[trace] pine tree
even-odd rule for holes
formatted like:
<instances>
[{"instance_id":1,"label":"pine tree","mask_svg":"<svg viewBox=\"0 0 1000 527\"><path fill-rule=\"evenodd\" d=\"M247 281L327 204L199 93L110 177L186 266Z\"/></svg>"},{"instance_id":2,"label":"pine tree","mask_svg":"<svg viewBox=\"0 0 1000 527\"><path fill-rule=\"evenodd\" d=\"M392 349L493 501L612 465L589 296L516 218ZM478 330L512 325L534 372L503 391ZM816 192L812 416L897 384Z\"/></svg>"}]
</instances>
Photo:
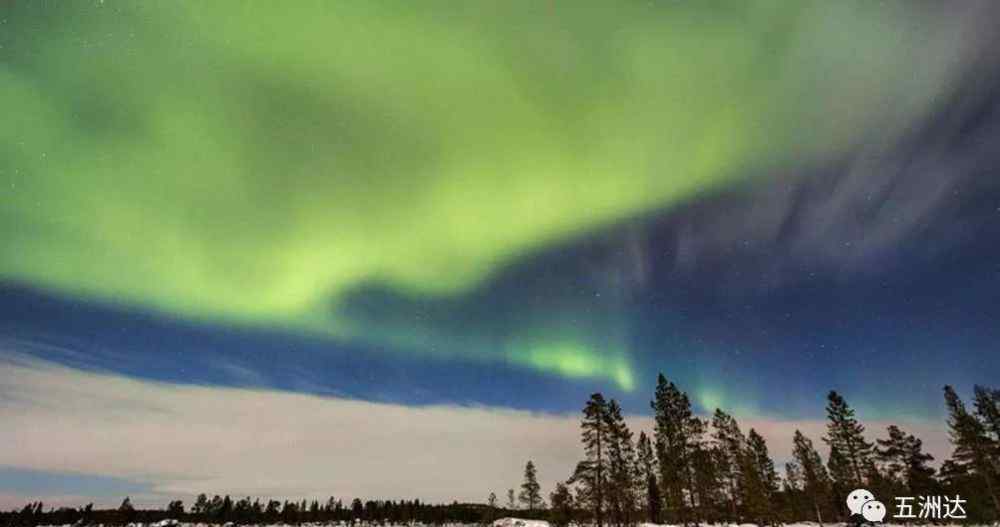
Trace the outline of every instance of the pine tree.
<instances>
[{"instance_id":1,"label":"pine tree","mask_svg":"<svg viewBox=\"0 0 1000 527\"><path fill-rule=\"evenodd\" d=\"M793 455L801 469L802 477L802 488L816 516L817 521L822 527L823 523L822 512L823 507L829 502L830 484L830 478L819 454L815 449L811 440L803 435L799 430L795 429Z\"/></svg>"},{"instance_id":2,"label":"pine tree","mask_svg":"<svg viewBox=\"0 0 1000 527\"><path fill-rule=\"evenodd\" d=\"M208 512L209 503L206 494L202 493L197 496L196 501L192 508L192 512L195 514L204 514Z\"/></svg>"},{"instance_id":3,"label":"pine tree","mask_svg":"<svg viewBox=\"0 0 1000 527\"><path fill-rule=\"evenodd\" d=\"M742 492L740 485L742 477L740 469L744 446L747 442L735 419L720 409L716 409L712 419L712 426L714 430L712 437L715 447L718 451L717 469L720 479L728 497L729 520L734 521L738 520L738 512L741 506L740 499Z\"/></svg>"},{"instance_id":4,"label":"pine tree","mask_svg":"<svg viewBox=\"0 0 1000 527\"><path fill-rule=\"evenodd\" d=\"M766 442L755 430L751 429L748 436L743 466L744 477L743 482L745 506L750 517L754 519L758 525L768 525L774 522L771 512L773 496L777 489L777 477L773 462L770 458Z\"/></svg>"},{"instance_id":5,"label":"pine tree","mask_svg":"<svg viewBox=\"0 0 1000 527\"><path fill-rule=\"evenodd\" d=\"M691 463L692 453L700 443L704 428L703 423L693 414L688 396L660 373L651 407L654 411L655 431L655 450L660 466L660 480L663 486L668 516L667 521L675 521L688 525L690 517L690 508L686 498L692 486L693 477Z\"/></svg>"},{"instance_id":6,"label":"pine tree","mask_svg":"<svg viewBox=\"0 0 1000 527\"><path fill-rule=\"evenodd\" d=\"M850 463L837 446L831 446L831 450L827 463L827 467L829 475L832 481L831 487L832 493L831 497L835 506L834 510L837 511L838 516L843 516L844 512L843 507L840 503L840 496L846 496L853 490L860 486L856 483L856 478Z\"/></svg>"},{"instance_id":7,"label":"pine tree","mask_svg":"<svg viewBox=\"0 0 1000 527\"><path fill-rule=\"evenodd\" d=\"M223 499L221 507L218 512L219 517L224 523L229 519L233 509L233 503L231 497L227 494Z\"/></svg>"},{"instance_id":8,"label":"pine tree","mask_svg":"<svg viewBox=\"0 0 1000 527\"><path fill-rule=\"evenodd\" d=\"M552 524L556 527L564 527L570 524L573 520L573 498L568 486L561 482L556 484L555 490L550 494L551 516Z\"/></svg>"},{"instance_id":9,"label":"pine tree","mask_svg":"<svg viewBox=\"0 0 1000 527\"><path fill-rule=\"evenodd\" d=\"M280 514L280 510L281 504L279 501L271 499L268 502L265 509L264 514L267 521L272 523L277 521Z\"/></svg>"},{"instance_id":10,"label":"pine tree","mask_svg":"<svg viewBox=\"0 0 1000 527\"><path fill-rule=\"evenodd\" d=\"M596 393L591 395L583 410L584 417L581 423L581 437L585 452L585 459L579 462L568 484L578 485L578 500L581 506L591 511L596 527L603 527L606 501L606 492L608 473L607 447L610 439L607 424L608 405L602 394Z\"/></svg>"},{"instance_id":11,"label":"pine tree","mask_svg":"<svg viewBox=\"0 0 1000 527\"><path fill-rule=\"evenodd\" d=\"M638 461L640 478L644 485L646 517L649 523L659 523L660 519L661 497L657 477L657 461L649 439L644 432L640 432L637 447L638 452L637 457Z\"/></svg>"},{"instance_id":12,"label":"pine tree","mask_svg":"<svg viewBox=\"0 0 1000 527\"><path fill-rule=\"evenodd\" d=\"M976 414L982 423L988 437L989 443L993 448L990 457L994 462L994 471L1000 472L1000 427L1000 390L996 390L977 385L974 389L974 403Z\"/></svg>"},{"instance_id":13,"label":"pine tree","mask_svg":"<svg viewBox=\"0 0 1000 527\"><path fill-rule=\"evenodd\" d=\"M951 460L954 465L961 467L970 474L976 475L984 486L992 501L997 514L1000 515L1000 497L998 493L997 481L1000 473L997 468L998 460L994 457L997 447L996 442L989 436L983 423L967 411L962 401L951 386L944 387L946 405L949 412L948 424L954 449Z\"/></svg>"},{"instance_id":14,"label":"pine tree","mask_svg":"<svg viewBox=\"0 0 1000 527\"><path fill-rule=\"evenodd\" d=\"M810 514L804 506L807 501L804 497L803 486L803 476L801 466L797 463L793 461L785 462L781 493L782 499L782 522L787 523L802 519Z\"/></svg>"},{"instance_id":15,"label":"pine tree","mask_svg":"<svg viewBox=\"0 0 1000 527\"><path fill-rule=\"evenodd\" d=\"M694 448L691 458L691 468L693 476L692 487L692 494L696 499L697 519L702 522L709 523L716 523L724 518L726 498L722 481L719 475L718 464L721 458L721 451L712 445L699 445Z\"/></svg>"},{"instance_id":16,"label":"pine tree","mask_svg":"<svg viewBox=\"0 0 1000 527\"><path fill-rule=\"evenodd\" d=\"M905 474L907 465L905 458L905 453L906 436L901 429L894 424L887 427L888 438L876 440L877 448L875 454L887 479L900 487L906 487L906 478Z\"/></svg>"},{"instance_id":17,"label":"pine tree","mask_svg":"<svg viewBox=\"0 0 1000 527\"><path fill-rule=\"evenodd\" d=\"M927 465L935 458L922 450L922 441L911 434L907 434L895 425L891 425L887 428L888 438L877 440L876 456L882 467L882 471L892 488L892 497L902 495L915 496L931 494L934 487L934 469Z\"/></svg>"},{"instance_id":18,"label":"pine tree","mask_svg":"<svg viewBox=\"0 0 1000 527\"><path fill-rule=\"evenodd\" d=\"M508 489L507 494L508 501L507 502L507 510L516 510L515 493L514 489Z\"/></svg>"},{"instance_id":19,"label":"pine tree","mask_svg":"<svg viewBox=\"0 0 1000 527\"><path fill-rule=\"evenodd\" d=\"M519 501L524 505L529 513L532 513L543 505L541 494L541 487L537 481L536 468L530 459L526 464L524 474L524 481L521 486L521 491L518 497Z\"/></svg>"},{"instance_id":20,"label":"pine tree","mask_svg":"<svg viewBox=\"0 0 1000 527\"><path fill-rule=\"evenodd\" d=\"M610 519L616 525L629 525L635 522L635 517L637 476L636 469L637 460L632 433L627 426L618 403L613 398L609 403L605 414L606 426L608 432L607 453L608 465L606 494Z\"/></svg>"},{"instance_id":21,"label":"pine tree","mask_svg":"<svg viewBox=\"0 0 1000 527\"><path fill-rule=\"evenodd\" d=\"M129 496L127 496L121 504L118 510L121 515L122 519L125 523L133 523L136 516L136 511L132 504ZM39 503L38 510L39 514L41 511L41 503Z\"/></svg>"},{"instance_id":22,"label":"pine tree","mask_svg":"<svg viewBox=\"0 0 1000 527\"><path fill-rule=\"evenodd\" d=\"M831 391L828 395L828 404L826 408L828 417L827 435L824 439L831 448L836 447L844 458L849 468L850 479L842 483L848 483L855 488L863 486L866 482L865 472L872 462L873 445L864 438L865 427L856 420L854 411L837 392Z\"/></svg>"}]
</instances>

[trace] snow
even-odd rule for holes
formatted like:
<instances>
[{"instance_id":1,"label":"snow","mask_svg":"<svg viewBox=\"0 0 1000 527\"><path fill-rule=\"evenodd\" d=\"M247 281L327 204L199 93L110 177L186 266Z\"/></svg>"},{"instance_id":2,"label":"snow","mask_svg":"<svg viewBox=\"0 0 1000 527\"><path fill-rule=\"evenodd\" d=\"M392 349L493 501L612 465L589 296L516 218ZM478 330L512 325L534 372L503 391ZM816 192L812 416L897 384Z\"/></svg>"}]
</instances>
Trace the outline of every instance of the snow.
<instances>
[{"instance_id":1,"label":"snow","mask_svg":"<svg viewBox=\"0 0 1000 527\"><path fill-rule=\"evenodd\" d=\"M548 522L540 520L532 520L509 517L505 517L494 521L492 525L494 527L551 527Z\"/></svg>"},{"instance_id":2,"label":"snow","mask_svg":"<svg viewBox=\"0 0 1000 527\"><path fill-rule=\"evenodd\" d=\"M493 522L492 527L551 527L548 521L504 517ZM222 524L211 524L179 522L175 520L164 520L160 522L145 524L139 523L129 524L129 527L223 527ZM337 522L328 523L304 523L299 526L292 526L284 524L254 525L249 527L345 527L351 525ZM429 527L428 525L419 523L409 524L356 523L352 525L360 527ZM757 524L746 524L725 523L721 524L702 524L697 527L757 527ZM814 522L784 523L782 527L820 527ZM636 527L684 527L680 525L666 524L640 523ZM448 523L440 527L481 527L477 524L456 524ZM824 527L849 527L844 523L823 523ZM913 527L900 524L879 524L879 527ZM934 527L972 527L967 525L963 526L956 524L934 525ZM76 527L68 524L61 526L39 526L42 527ZM573 527L591 527L586 525L581 526L573 523ZM992 527L1000 527L999 524Z\"/></svg>"}]
</instances>

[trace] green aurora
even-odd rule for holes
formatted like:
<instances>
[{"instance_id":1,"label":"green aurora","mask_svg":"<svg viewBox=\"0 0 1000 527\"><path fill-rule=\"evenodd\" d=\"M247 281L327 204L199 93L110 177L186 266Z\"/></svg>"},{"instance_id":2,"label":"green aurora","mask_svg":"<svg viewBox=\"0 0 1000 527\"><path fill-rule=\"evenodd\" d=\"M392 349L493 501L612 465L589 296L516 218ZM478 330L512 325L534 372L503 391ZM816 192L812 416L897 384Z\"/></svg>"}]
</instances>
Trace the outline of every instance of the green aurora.
<instances>
[{"instance_id":1,"label":"green aurora","mask_svg":"<svg viewBox=\"0 0 1000 527\"><path fill-rule=\"evenodd\" d=\"M0 237L0 279L72 296L156 311L193 321L275 327L442 357L506 361L569 378L606 378L628 391L634 383L627 345L611 316L599 329L609 334L596 340L548 320L525 320L522 334L497 346L465 346L456 337L414 324L387 327L338 316L338 300L360 287L374 284L414 298L443 298L461 295L532 252L748 177L756 169L835 155L863 140L851 131L878 129L886 141L932 107L961 56L952 34L932 32L933 12L901 12L902 3L528 2L82 2L16 3L3 9L0 27ZM920 60L933 53L933 68Z\"/></svg>"}]
</instances>

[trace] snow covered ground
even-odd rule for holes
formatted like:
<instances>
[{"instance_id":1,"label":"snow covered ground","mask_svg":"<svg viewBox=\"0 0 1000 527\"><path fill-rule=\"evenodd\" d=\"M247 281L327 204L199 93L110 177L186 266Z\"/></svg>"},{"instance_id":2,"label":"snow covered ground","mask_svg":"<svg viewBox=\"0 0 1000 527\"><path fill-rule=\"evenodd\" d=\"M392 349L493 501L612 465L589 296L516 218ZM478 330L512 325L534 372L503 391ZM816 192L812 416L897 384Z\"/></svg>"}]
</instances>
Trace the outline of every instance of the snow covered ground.
<instances>
[{"instance_id":1,"label":"snow covered ground","mask_svg":"<svg viewBox=\"0 0 1000 527\"><path fill-rule=\"evenodd\" d=\"M493 522L492 527L551 527L547 521L512 518L502 518ZM183 523L172 520L163 520L165 521L146 524L139 523L130 525L127 527L237 527L232 524ZM353 524L339 523L304 523L299 526L294 526L283 524L250 525L245 527L345 527ZM361 527L431 527L425 524L401 524L357 523L352 525ZM698 527L759 527L755 524L703 524ZM784 524L784 527L820 527L814 522ZM683 527L678 525L664 524L641 523L636 527ZM448 523L439 527L481 527L477 524L468 524ZM934 527L972 527L967 525L950 524L934 525ZM824 523L824 527L848 527L843 523ZM881 527L910 527L909 525L899 524L881 524ZM68 524L61 526L38 526L41 527L75 527ZM589 527L587 526L578 526L574 524L574 527Z\"/></svg>"},{"instance_id":2,"label":"snow covered ground","mask_svg":"<svg viewBox=\"0 0 1000 527\"><path fill-rule=\"evenodd\" d=\"M540 520L531 520L508 517L506 518L502 518L494 521L492 525L494 527L550 527L548 522Z\"/></svg>"}]
</instances>

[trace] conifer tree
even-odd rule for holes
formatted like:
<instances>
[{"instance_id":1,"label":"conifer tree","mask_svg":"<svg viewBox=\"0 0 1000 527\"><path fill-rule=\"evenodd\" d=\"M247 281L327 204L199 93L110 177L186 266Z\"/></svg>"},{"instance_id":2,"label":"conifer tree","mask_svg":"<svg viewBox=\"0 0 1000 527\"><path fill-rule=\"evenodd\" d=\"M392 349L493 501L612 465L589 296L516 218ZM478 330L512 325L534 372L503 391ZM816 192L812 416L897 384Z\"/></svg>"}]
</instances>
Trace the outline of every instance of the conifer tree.
<instances>
[{"instance_id":1,"label":"conifer tree","mask_svg":"<svg viewBox=\"0 0 1000 527\"><path fill-rule=\"evenodd\" d=\"M785 462L784 469L784 475L781 492L782 500L783 522L790 522L802 519L811 514L806 508L807 500L804 496L803 487L803 479L802 470L799 464L793 461Z\"/></svg>"},{"instance_id":2,"label":"conifer tree","mask_svg":"<svg viewBox=\"0 0 1000 527\"><path fill-rule=\"evenodd\" d=\"M205 514L208 510L209 503L206 494L202 493L197 496L195 503L192 508L192 512L196 514Z\"/></svg>"},{"instance_id":3,"label":"conifer tree","mask_svg":"<svg viewBox=\"0 0 1000 527\"><path fill-rule=\"evenodd\" d=\"M951 386L944 387L946 405L949 413L948 424L954 449L951 460L954 465L979 478L991 500L998 515L1000 515L1000 499L997 482L1000 472L997 468L998 461L993 455L997 448L996 443L988 434L985 426L981 421L967 411L962 401Z\"/></svg>"},{"instance_id":4,"label":"conifer tree","mask_svg":"<svg viewBox=\"0 0 1000 527\"><path fill-rule=\"evenodd\" d=\"M887 429L888 437L884 439L877 439L875 454L887 479L893 483L902 487L906 487L906 466L905 453L906 436L900 428L895 425L889 425Z\"/></svg>"},{"instance_id":5,"label":"conifer tree","mask_svg":"<svg viewBox=\"0 0 1000 527\"><path fill-rule=\"evenodd\" d=\"M524 505L529 513L533 513L537 509L541 507L543 503L541 495L541 488L537 480L536 468L530 459L526 464L524 474L524 480L521 486L521 491L518 497L519 501Z\"/></svg>"},{"instance_id":6,"label":"conifer tree","mask_svg":"<svg viewBox=\"0 0 1000 527\"><path fill-rule=\"evenodd\" d=\"M645 432L640 432L637 447L637 454L640 478L644 485L646 518L649 523L659 523L660 519L661 497L657 477L657 461L649 439Z\"/></svg>"},{"instance_id":7,"label":"conifer tree","mask_svg":"<svg viewBox=\"0 0 1000 527\"><path fill-rule=\"evenodd\" d=\"M849 474L851 479L841 482L855 488L863 486L866 482L865 472L872 463L873 445L864 438L865 427L855 418L855 412L837 392L831 391L828 395L828 404L826 408L828 417L827 435L824 439L831 448L836 446L850 470L841 475L845 477Z\"/></svg>"},{"instance_id":8,"label":"conifer tree","mask_svg":"<svg viewBox=\"0 0 1000 527\"><path fill-rule=\"evenodd\" d=\"M689 524L690 510L686 497L692 486L691 460L693 451L700 443L704 428L703 424L693 413L688 396L660 373L651 407L654 411L655 431L655 450L660 466L660 480L663 485L664 495L667 506L668 521Z\"/></svg>"},{"instance_id":9,"label":"conifer tree","mask_svg":"<svg viewBox=\"0 0 1000 527\"><path fill-rule=\"evenodd\" d=\"M608 465L607 489L606 494L610 519L617 525L629 525L635 522L635 516L637 476L636 469L637 460L632 433L627 426L618 403L613 398L609 403L605 414L606 426L608 433L607 453Z\"/></svg>"},{"instance_id":10,"label":"conifer tree","mask_svg":"<svg viewBox=\"0 0 1000 527\"><path fill-rule=\"evenodd\" d=\"M718 451L717 458L717 470L721 481L726 493L730 520L736 521L741 506L740 499L742 492L740 487L743 450L746 440L735 419L720 409L716 409L712 419L713 432L712 437L715 447Z\"/></svg>"},{"instance_id":11,"label":"conifer tree","mask_svg":"<svg viewBox=\"0 0 1000 527\"><path fill-rule=\"evenodd\" d=\"M992 449L990 458L994 460L994 470L1000 474L1000 429L1000 390L992 389L977 385L974 389L974 404L977 415L982 423Z\"/></svg>"},{"instance_id":12,"label":"conifer tree","mask_svg":"<svg viewBox=\"0 0 1000 527\"><path fill-rule=\"evenodd\" d=\"M267 504L264 513L265 517L268 522L276 522L280 514L280 510L281 504L279 501L271 499Z\"/></svg>"},{"instance_id":13,"label":"conifer tree","mask_svg":"<svg viewBox=\"0 0 1000 527\"><path fill-rule=\"evenodd\" d=\"M793 455L801 470L802 478L802 489L821 527L823 523L822 510L829 501L830 485L830 478L819 454L815 449L811 440L803 435L799 430L795 430L793 441Z\"/></svg>"},{"instance_id":14,"label":"conifer tree","mask_svg":"<svg viewBox=\"0 0 1000 527\"><path fill-rule=\"evenodd\" d=\"M514 489L508 489L507 494L508 501L507 502L507 509L512 510L516 510L515 493Z\"/></svg>"},{"instance_id":15,"label":"conifer tree","mask_svg":"<svg viewBox=\"0 0 1000 527\"><path fill-rule=\"evenodd\" d=\"M928 466L929 462L933 461L933 456L924 452L922 448L922 441L911 434L907 434L894 424L887 427L888 438L877 440L876 456L882 467L882 472L892 487L894 496L902 495L915 496L931 494L934 486L934 469Z\"/></svg>"},{"instance_id":16,"label":"conifer tree","mask_svg":"<svg viewBox=\"0 0 1000 527\"><path fill-rule=\"evenodd\" d=\"M133 523L136 516L136 511L132 504L129 495L123 501L118 509L124 522L127 523ZM39 501L38 512L41 513L41 504Z\"/></svg>"},{"instance_id":17,"label":"conifer tree","mask_svg":"<svg viewBox=\"0 0 1000 527\"><path fill-rule=\"evenodd\" d=\"M691 469L693 477L691 493L694 498L698 521L709 523L715 523L724 518L724 514L726 498L719 474L718 467L721 452L716 447L708 445L699 445L694 448L691 457Z\"/></svg>"},{"instance_id":18,"label":"conifer tree","mask_svg":"<svg viewBox=\"0 0 1000 527\"><path fill-rule=\"evenodd\" d=\"M834 505L834 509L837 513L838 517L843 517L844 513L843 506L840 504L841 496L846 496L853 490L859 487L856 481L856 477L850 463L837 446L831 446L831 450L827 463L827 467L829 475L832 481L831 486L832 491L831 498Z\"/></svg>"},{"instance_id":19,"label":"conifer tree","mask_svg":"<svg viewBox=\"0 0 1000 527\"><path fill-rule=\"evenodd\" d=\"M585 459L579 462L568 484L578 485L578 500L581 506L590 511L597 527L603 527L606 501L606 492L608 473L608 460L607 451L609 440L607 421L608 406L602 394L596 393L591 395L583 410L584 415L581 424L581 437L585 452Z\"/></svg>"},{"instance_id":20,"label":"conifer tree","mask_svg":"<svg viewBox=\"0 0 1000 527\"><path fill-rule=\"evenodd\" d=\"M573 520L573 498L568 486L564 483L558 482L555 489L550 495L551 513L550 519L555 527L564 527L570 524Z\"/></svg>"},{"instance_id":21,"label":"conifer tree","mask_svg":"<svg viewBox=\"0 0 1000 527\"><path fill-rule=\"evenodd\" d=\"M745 506L750 517L755 520L758 525L768 525L774 522L771 512L773 496L777 489L777 477L773 462L770 458L766 442L755 430L751 429L748 434L743 466L743 485Z\"/></svg>"}]
</instances>

